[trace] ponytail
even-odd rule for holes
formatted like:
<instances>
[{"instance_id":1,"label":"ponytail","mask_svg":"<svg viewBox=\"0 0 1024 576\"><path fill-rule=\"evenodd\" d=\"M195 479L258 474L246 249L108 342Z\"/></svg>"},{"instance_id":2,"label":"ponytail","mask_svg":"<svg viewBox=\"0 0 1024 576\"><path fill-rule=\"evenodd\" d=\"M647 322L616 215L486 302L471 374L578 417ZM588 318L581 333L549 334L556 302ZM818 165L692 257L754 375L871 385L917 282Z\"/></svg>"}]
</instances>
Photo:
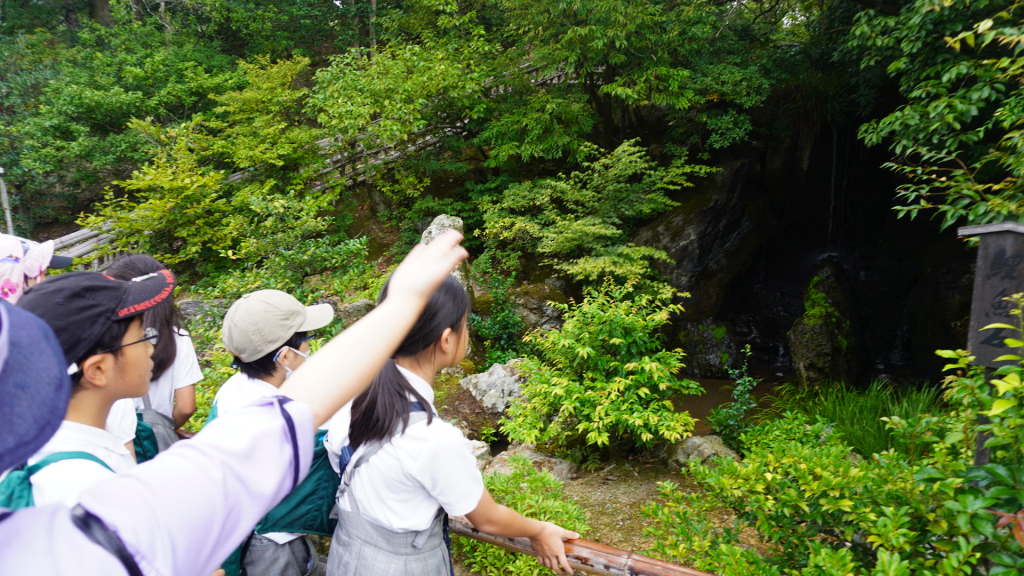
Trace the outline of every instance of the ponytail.
<instances>
[{"instance_id":1,"label":"ponytail","mask_svg":"<svg viewBox=\"0 0 1024 576\"><path fill-rule=\"evenodd\" d=\"M400 421L402 434L408 428L410 396L411 394L426 412L428 425L432 422L433 414L426 399L413 387L399 370L394 359L389 359L366 391L353 401L352 412L352 425L350 429L350 444L353 450L365 443L376 440L383 440L391 437Z\"/></svg>"},{"instance_id":2,"label":"ponytail","mask_svg":"<svg viewBox=\"0 0 1024 576\"><path fill-rule=\"evenodd\" d=\"M409 421L410 396L416 400L428 414L428 426L432 421L433 415L428 402L412 385L399 370L394 358L387 361L367 390L353 401L349 439L353 451L366 442L389 439L401 423L401 434L405 431ZM431 297L417 321L398 348L394 356L409 356L417 354L435 344L446 329L461 331L469 310L469 299L465 289L453 276L449 276ZM386 298L389 284L385 283L378 300L378 304Z\"/></svg>"}]
</instances>

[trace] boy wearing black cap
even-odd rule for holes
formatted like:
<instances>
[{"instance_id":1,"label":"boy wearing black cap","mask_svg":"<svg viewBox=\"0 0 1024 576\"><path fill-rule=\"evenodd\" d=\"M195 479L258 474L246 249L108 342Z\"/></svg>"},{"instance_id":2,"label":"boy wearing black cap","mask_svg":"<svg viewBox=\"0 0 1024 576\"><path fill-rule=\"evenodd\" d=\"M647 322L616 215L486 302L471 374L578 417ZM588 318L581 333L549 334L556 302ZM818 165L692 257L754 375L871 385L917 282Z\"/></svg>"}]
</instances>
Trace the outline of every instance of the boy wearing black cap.
<instances>
[{"instance_id":1,"label":"boy wearing black cap","mask_svg":"<svg viewBox=\"0 0 1024 576\"><path fill-rule=\"evenodd\" d=\"M138 397L148 393L152 367L151 353L158 335L151 329L143 329L142 312L171 297L175 283L173 275L164 270L129 282L118 281L98 273L85 272L62 275L27 290L18 305L42 318L54 331L62 347L73 388L64 420L50 441L27 461L30 466L52 455L79 452L90 454L101 462L76 457L48 463L31 477L35 505L60 503L71 506L77 503L80 492L112 474L129 470L135 466L135 460L123 443L104 428L112 404L120 399Z\"/></svg>"}]
</instances>

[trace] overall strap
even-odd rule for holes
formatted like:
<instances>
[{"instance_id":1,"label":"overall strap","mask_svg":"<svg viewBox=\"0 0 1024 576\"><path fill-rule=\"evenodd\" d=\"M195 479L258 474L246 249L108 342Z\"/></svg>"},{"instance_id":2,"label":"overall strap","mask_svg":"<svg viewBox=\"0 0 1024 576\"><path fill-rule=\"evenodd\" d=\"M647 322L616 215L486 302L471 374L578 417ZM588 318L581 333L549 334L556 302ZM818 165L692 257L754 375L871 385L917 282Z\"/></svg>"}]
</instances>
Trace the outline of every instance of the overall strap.
<instances>
[{"instance_id":1,"label":"overall strap","mask_svg":"<svg viewBox=\"0 0 1024 576\"><path fill-rule=\"evenodd\" d=\"M118 535L111 530L102 520L78 505L71 512L73 524L80 529L87 538L109 552L120 561L130 576L143 576L142 572Z\"/></svg>"},{"instance_id":2,"label":"overall strap","mask_svg":"<svg viewBox=\"0 0 1024 576\"><path fill-rule=\"evenodd\" d=\"M110 466L101 459L91 453L80 451L66 451L64 452L57 452L43 458L35 464L25 468L26 474L30 477L42 469L51 464L59 461L73 459L89 460L99 464L108 470L114 472Z\"/></svg>"},{"instance_id":3,"label":"overall strap","mask_svg":"<svg viewBox=\"0 0 1024 576\"><path fill-rule=\"evenodd\" d=\"M148 410L152 410L152 407L149 395L149 393L148 393L143 396L142 395L142 400L144 409Z\"/></svg>"},{"instance_id":4,"label":"overall strap","mask_svg":"<svg viewBox=\"0 0 1024 576\"><path fill-rule=\"evenodd\" d=\"M346 467L342 475L337 495L338 500L346 493L350 486L356 469L363 465L374 455L381 450L390 439L383 440L378 440L369 444L364 447L360 447L363 451L355 462ZM410 413L408 426L421 421L427 420L428 414L417 401L410 404ZM359 505L355 498L349 498L353 513L360 514ZM396 430L393 436L398 434L398 427Z\"/></svg>"}]
</instances>

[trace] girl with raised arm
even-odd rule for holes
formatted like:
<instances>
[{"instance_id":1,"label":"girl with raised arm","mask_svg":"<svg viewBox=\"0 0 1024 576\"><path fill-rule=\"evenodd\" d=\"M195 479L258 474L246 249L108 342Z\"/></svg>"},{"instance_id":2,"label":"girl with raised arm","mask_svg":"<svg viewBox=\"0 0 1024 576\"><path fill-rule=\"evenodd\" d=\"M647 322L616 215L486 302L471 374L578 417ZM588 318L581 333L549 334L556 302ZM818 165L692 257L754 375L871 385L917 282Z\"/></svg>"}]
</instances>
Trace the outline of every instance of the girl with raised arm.
<instances>
[{"instance_id":1,"label":"girl with raised arm","mask_svg":"<svg viewBox=\"0 0 1024 576\"><path fill-rule=\"evenodd\" d=\"M485 488L468 440L452 425L440 419L433 404L433 382L440 369L459 365L467 350L469 301L464 287L453 277L448 277L434 293L416 323L366 391L330 423L327 448L339 455L346 444L353 451L339 488L339 521L332 540L328 564L327 576L373 574L379 576L447 576L453 574L447 531L447 515L465 516L481 531L508 537L529 537L542 565L557 571L571 573L562 540L579 536L550 523L528 519L506 507L496 504ZM380 293L379 304L387 303L391 280Z\"/></svg>"}]
</instances>

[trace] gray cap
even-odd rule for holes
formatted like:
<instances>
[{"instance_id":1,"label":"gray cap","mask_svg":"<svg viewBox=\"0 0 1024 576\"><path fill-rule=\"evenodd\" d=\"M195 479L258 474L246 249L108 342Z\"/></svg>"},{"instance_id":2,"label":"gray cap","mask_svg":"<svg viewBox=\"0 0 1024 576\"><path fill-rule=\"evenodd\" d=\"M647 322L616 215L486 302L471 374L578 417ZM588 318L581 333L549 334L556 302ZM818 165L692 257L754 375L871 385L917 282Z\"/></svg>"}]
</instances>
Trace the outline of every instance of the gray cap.
<instances>
[{"instance_id":1,"label":"gray cap","mask_svg":"<svg viewBox=\"0 0 1024 576\"><path fill-rule=\"evenodd\" d=\"M334 310L330 304L304 306L295 297L278 290L259 290L245 295L234 303L225 315L222 333L223 342L227 350L243 362L252 362L283 346L295 333L312 331L328 325L334 318Z\"/></svg>"}]
</instances>

